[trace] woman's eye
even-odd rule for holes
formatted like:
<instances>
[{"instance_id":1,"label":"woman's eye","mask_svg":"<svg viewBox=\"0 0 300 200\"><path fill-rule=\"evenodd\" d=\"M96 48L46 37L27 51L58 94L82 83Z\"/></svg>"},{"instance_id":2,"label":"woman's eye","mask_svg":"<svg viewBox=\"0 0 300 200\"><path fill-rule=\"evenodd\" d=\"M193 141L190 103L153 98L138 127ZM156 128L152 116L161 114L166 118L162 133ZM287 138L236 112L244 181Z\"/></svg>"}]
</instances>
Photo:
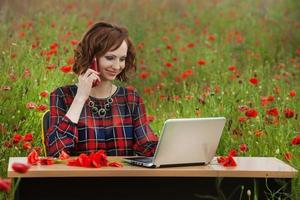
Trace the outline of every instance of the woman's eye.
<instances>
[{"instance_id":1,"label":"woman's eye","mask_svg":"<svg viewBox=\"0 0 300 200\"><path fill-rule=\"evenodd\" d=\"M113 60L115 58L108 56L104 57L108 60Z\"/></svg>"},{"instance_id":2,"label":"woman's eye","mask_svg":"<svg viewBox=\"0 0 300 200\"><path fill-rule=\"evenodd\" d=\"M119 60L121 61L122 62L123 62L127 59L123 58Z\"/></svg>"}]
</instances>

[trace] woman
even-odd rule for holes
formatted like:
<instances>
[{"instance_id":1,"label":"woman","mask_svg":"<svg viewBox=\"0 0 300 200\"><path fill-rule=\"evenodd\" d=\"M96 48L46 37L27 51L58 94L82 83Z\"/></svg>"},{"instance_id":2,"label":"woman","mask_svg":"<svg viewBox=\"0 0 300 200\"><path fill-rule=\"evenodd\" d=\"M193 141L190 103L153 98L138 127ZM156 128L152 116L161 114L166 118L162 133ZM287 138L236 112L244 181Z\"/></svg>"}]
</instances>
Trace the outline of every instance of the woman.
<instances>
[{"instance_id":1,"label":"woman","mask_svg":"<svg viewBox=\"0 0 300 200\"><path fill-rule=\"evenodd\" d=\"M72 155L97 151L101 149L105 150L106 154L110 156L126 156L137 155L153 156L157 143L158 138L152 131L148 123L143 100L135 90L114 85L113 82L116 78L121 81L127 81L128 72L136 69L135 62L135 50L126 28L111 25L111 24L101 22L95 24L84 34L75 51L73 71L79 76L78 84L61 87L52 92L50 96L50 127L46 135L47 154L50 156L57 156L63 150Z\"/></svg>"}]
</instances>

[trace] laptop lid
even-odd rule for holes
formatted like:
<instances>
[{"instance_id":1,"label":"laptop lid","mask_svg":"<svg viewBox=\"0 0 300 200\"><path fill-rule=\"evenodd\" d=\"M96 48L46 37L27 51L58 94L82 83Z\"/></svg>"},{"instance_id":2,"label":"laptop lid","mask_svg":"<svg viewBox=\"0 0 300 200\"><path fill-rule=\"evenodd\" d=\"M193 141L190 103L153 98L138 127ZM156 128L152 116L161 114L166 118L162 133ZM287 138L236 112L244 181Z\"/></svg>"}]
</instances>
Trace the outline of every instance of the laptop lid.
<instances>
[{"instance_id":1,"label":"laptop lid","mask_svg":"<svg viewBox=\"0 0 300 200\"><path fill-rule=\"evenodd\" d=\"M224 117L218 117L216 118L189 118L173 119L169 119L165 121L160 139L153 159L153 162L156 167L163 165L192 164L201 163L207 164L212 160L216 152L226 120Z\"/></svg>"}]
</instances>

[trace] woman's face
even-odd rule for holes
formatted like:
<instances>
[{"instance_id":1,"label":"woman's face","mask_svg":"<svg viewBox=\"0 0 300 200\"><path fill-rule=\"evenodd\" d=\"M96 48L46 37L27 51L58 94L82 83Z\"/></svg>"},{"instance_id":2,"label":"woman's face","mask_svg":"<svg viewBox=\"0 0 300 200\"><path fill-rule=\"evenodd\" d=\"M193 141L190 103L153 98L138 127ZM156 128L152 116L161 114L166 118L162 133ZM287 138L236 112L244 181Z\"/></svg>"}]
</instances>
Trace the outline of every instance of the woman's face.
<instances>
[{"instance_id":1,"label":"woman's face","mask_svg":"<svg viewBox=\"0 0 300 200\"><path fill-rule=\"evenodd\" d=\"M124 41L123 41L119 48L113 51L110 51L106 52L103 56L102 55L98 61L99 70L100 72L100 76L101 80L107 81L106 80L110 81L114 80L117 76L119 74L120 74L125 67L125 60L127 55L127 51L128 47L126 42Z\"/></svg>"}]
</instances>

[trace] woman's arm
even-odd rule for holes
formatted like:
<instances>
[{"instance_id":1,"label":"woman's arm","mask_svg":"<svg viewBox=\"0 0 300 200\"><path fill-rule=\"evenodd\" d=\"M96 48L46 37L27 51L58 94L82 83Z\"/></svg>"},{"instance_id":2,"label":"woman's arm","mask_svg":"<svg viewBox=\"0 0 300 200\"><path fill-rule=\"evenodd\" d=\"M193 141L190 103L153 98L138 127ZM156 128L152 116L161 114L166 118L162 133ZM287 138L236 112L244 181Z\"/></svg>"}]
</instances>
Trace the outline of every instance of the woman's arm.
<instances>
[{"instance_id":1,"label":"woman's arm","mask_svg":"<svg viewBox=\"0 0 300 200\"><path fill-rule=\"evenodd\" d=\"M60 151L64 149L68 152L73 148L78 139L78 133L77 124L84 102L79 100L75 97L68 111L67 112L67 107L64 100L65 96L62 88L59 88L50 94L50 125L48 130L46 134L47 155L52 156L57 156Z\"/></svg>"},{"instance_id":2,"label":"woman's arm","mask_svg":"<svg viewBox=\"0 0 300 200\"><path fill-rule=\"evenodd\" d=\"M63 98L66 98L62 88L59 88L50 94L50 127L47 132L46 137L47 155L52 156L57 156L60 151L64 149L67 151L73 148L78 141L78 133L77 124L84 105L86 100L87 100L91 90L93 82L97 80L100 82L99 73L89 68L84 74L79 75L79 81L77 87L77 91L69 109L67 110L66 104Z\"/></svg>"},{"instance_id":3,"label":"woman's arm","mask_svg":"<svg viewBox=\"0 0 300 200\"><path fill-rule=\"evenodd\" d=\"M143 102L143 99L135 92L133 93L135 100L136 98L133 114L133 119L134 131L135 143L133 147L134 150L136 154L148 156L153 156L155 152L158 140L158 138L153 132L151 128L147 119L147 116L145 106Z\"/></svg>"}]
</instances>

